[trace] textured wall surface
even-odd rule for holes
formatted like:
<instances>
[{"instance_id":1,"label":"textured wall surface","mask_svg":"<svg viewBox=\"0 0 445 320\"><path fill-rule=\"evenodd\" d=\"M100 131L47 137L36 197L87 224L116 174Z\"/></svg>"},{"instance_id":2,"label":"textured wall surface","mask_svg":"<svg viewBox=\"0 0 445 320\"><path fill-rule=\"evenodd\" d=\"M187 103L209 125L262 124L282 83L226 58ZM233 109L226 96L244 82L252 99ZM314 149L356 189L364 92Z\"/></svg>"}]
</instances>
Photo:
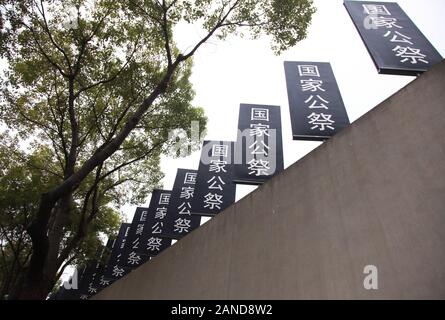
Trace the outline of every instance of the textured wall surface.
<instances>
[{"instance_id":1,"label":"textured wall surface","mask_svg":"<svg viewBox=\"0 0 445 320\"><path fill-rule=\"evenodd\" d=\"M98 294L95 299L328 299L445 298L445 62L442 62L372 110L337 135L204 225L150 261ZM378 290L364 290L364 265L375 265L378 269Z\"/></svg>"}]
</instances>

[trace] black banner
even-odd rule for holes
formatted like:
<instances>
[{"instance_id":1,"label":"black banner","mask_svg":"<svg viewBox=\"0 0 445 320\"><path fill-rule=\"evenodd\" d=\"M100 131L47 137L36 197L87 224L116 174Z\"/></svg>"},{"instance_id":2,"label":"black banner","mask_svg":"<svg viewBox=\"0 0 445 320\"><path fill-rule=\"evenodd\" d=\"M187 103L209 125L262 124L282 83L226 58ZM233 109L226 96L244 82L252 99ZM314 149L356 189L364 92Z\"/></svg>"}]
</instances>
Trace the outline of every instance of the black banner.
<instances>
[{"instance_id":1,"label":"black banner","mask_svg":"<svg viewBox=\"0 0 445 320\"><path fill-rule=\"evenodd\" d=\"M103 279L110 284L116 280L122 277L131 270L125 267L125 262L123 259L124 250L126 241L131 225L132 224L126 223L122 223L117 237L114 241L112 246L112 250L110 258L105 270Z\"/></svg>"},{"instance_id":2,"label":"black banner","mask_svg":"<svg viewBox=\"0 0 445 320\"><path fill-rule=\"evenodd\" d=\"M89 261L81 276L79 280L79 287L78 291L79 299L83 300L87 299L98 292L96 287L93 287L93 285L95 278L100 276L99 274L101 267L101 258L105 251L105 247L102 246L96 250L95 258Z\"/></svg>"},{"instance_id":3,"label":"black banner","mask_svg":"<svg viewBox=\"0 0 445 320\"><path fill-rule=\"evenodd\" d=\"M147 261L171 245L171 239L163 238L158 235L162 233L164 226L164 221L167 220L167 211L171 195L171 191L165 190L156 190L152 192L149 208L138 207L135 213L125 248L124 260L128 268L133 269Z\"/></svg>"},{"instance_id":4,"label":"black banner","mask_svg":"<svg viewBox=\"0 0 445 320\"><path fill-rule=\"evenodd\" d=\"M105 251L101 259L104 264L99 272L99 276L94 279L93 287L97 289L97 292L99 292L103 289L111 284L115 279L110 278L107 274L111 273L110 268L114 268L109 264L112 258L114 247L116 244L116 239L109 238L106 245Z\"/></svg>"},{"instance_id":5,"label":"black banner","mask_svg":"<svg viewBox=\"0 0 445 320\"><path fill-rule=\"evenodd\" d=\"M141 242L141 237L144 231L147 227L148 216L149 214L148 208L138 207L135 212L128 234L122 258L123 262L127 268L133 269L143 263L149 259L149 257L142 257L141 253L143 244Z\"/></svg>"},{"instance_id":6,"label":"black banner","mask_svg":"<svg viewBox=\"0 0 445 320\"><path fill-rule=\"evenodd\" d=\"M237 141L235 145L235 161L234 182L238 183L259 185L263 183L276 174L284 170L280 106L241 104L239 116L238 127Z\"/></svg>"},{"instance_id":7,"label":"black banner","mask_svg":"<svg viewBox=\"0 0 445 320\"><path fill-rule=\"evenodd\" d=\"M426 71L434 65L438 63L443 59L439 53L400 7L397 3L366 1L345 1L344 4L367 49L371 56L380 74L411 75L415 76Z\"/></svg>"},{"instance_id":8,"label":"black banner","mask_svg":"<svg viewBox=\"0 0 445 320\"><path fill-rule=\"evenodd\" d=\"M82 300L85 300L97 293L97 289L93 287L92 286L97 271L99 267L98 262L99 261L93 261L88 265L83 276L82 277L79 284L79 293L80 297L78 297Z\"/></svg>"},{"instance_id":9,"label":"black banner","mask_svg":"<svg viewBox=\"0 0 445 320\"><path fill-rule=\"evenodd\" d=\"M107 243L102 252L100 259L98 263L97 268L91 283L89 286L89 292L93 295L99 292L104 288L110 284L110 282L104 278L107 267L111 256L111 252L113 248L114 239L108 239Z\"/></svg>"},{"instance_id":10,"label":"black banner","mask_svg":"<svg viewBox=\"0 0 445 320\"><path fill-rule=\"evenodd\" d=\"M178 169L171 195L170 202L167 210L167 214L165 221L156 223L156 227L162 227L162 229L158 236L168 238L179 239L186 235L198 227L199 227L201 218L199 215L191 215L191 204L194 193L197 173L197 170L185 169Z\"/></svg>"},{"instance_id":11,"label":"black banner","mask_svg":"<svg viewBox=\"0 0 445 320\"><path fill-rule=\"evenodd\" d=\"M232 204L235 200L236 185L233 181L233 169L234 158L233 156L234 142L220 141L204 141L200 161L191 209L192 214L196 214L206 216L214 216Z\"/></svg>"},{"instance_id":12,"label":"black banner","mask_svg":"<svg viewBox=\"0 0 445 320\"><path fill-rule=\"evenodd\" d=\"M146 232L144 231L141 238L143 244L141 254L149 257L153 257L155 256L171 245L172 239L160 237L160 234L162 234L165 222L169 219L168 207L170 202L172 191L168 190L154 190L150 201L149 210L149 217L147 225Z\"/></svg>"},{"instance_id":13,"label":"black banner","mask_svg":"<svg viewBox=\"0 0 445 320\"><path fill-rule=\"evenodd\" d=\"M296 62L286 61L284 64L293 136L294 140L313 140L318 141L328 139L350 124L341 95L334 75L330 64L319 62Z\"/></svg>"}]
</instances>

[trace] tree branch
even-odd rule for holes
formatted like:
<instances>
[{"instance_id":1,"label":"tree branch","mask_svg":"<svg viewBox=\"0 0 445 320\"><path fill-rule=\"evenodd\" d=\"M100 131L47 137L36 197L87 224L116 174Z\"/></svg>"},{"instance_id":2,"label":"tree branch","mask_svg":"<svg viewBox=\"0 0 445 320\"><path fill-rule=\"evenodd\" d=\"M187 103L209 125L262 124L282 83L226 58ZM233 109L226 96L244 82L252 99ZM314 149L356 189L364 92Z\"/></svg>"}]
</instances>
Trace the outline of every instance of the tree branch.
<instances>
[{"instance_id":1,"label":"tree branch","mask_svg":"<svg viewBox=\"0 0 445 320\"><path fill-rule=\"evenodd\" d=\"M84 87L82 87L73 95L77 98L82 92L86 91L103 84L106 84L115 80L123 71L127 66L131 60L135 52L137 47L137 42L129 58L127 59L125 63L115 74L108 78L103 80L98 81L94 83Z\"/></svg>"},{"instance_id":2,"label":"tree branch","mask_svg":"<svg viewBox=\"0 0 445 320\"><path fill-rule=\"evenodd\" d=\"M168 68L171 68L172 64L172 57L170 47L169 33L167 19L167 15L168 9L166 6L165 0L163 0L162 3L163 16L162 25L162 30L164 35L165 43L165 47L167 58L168 64Z\"/></svg>"},{"instance_id":3,"label":"tree branch","mask_svg":"<svg viewBox=\"0 0 445 320\"><path fill-rule=\"evenodd\" d=\"M214 33L221 27L222 27L224 22L235 8L238 4L240 0L237 0L229 9L225 15L219 20L206 36L201 39L193 48L189 53L185 54L181 57L176 58L180 60L180 61L184 61L193 56L197 49L204 43L211 38Z\"/></svg>"},{"instance_id":4,"label":"tree branch","mask_svg":"<svg viewBox=\"0 0 445 320\"><path fill-rule=\"evenodd\" d=\"M38 5L36 3L36 6L42 16L44 23L44 24L43 28L37 18L37 23L42 27L47 34L52 44L55 46L57 50L61 52L67 64L71 74L73 73L72 70L71 62L67 54L55 41L52 35L47 22L45 11L42 0L40 0L41 10L40 10Z\"/></svg>"},{"instance_id":5,"label":"tree branch","mask_svg":"<svg viewBox=\"0 0 445 320\"><path fill-rule=\"evenodd\" d=\"M62 70L62 68L54 61L50 58L42 47L39 41L38 39L37 41L37 36L33 28L30 27L24 23L20 23L24 26L30 30L33 36L34 41L36 44L39 50L39 51L52 66L58 70L63 77L67 78L68 76L68 74Z\"/></svg>"},{"instance_id":6,"label":"tree branch","mask_svg":"<svg viewBox=\"0 0 445 320\"><path fill-rule=\"evenodd\" d=\"M128 112L133 105L134 102L140 98L142 94L142 89L137 96L132 99L133 100L129 102L126 107L121 113L118 117L112 128L108 134L107 138L103 140L106 142L110 141L116 132L118 130L119 126L124 118L128 113Z\"/></svg>"},{"instance_id":7,"label":"tree branch","mask_svg":"<svg viewBox=\"0 0 445 320\"><path fill-rule=\"evenodd\" d=\"M79 137L79 127L74 106L75 101L76 97L74 95L74 76L70 76L68 86L69 95L68 102L68 111L71 130L71 143L69 152L64 172L64 178L66 179L74 173L74 169L77 158L77 152Z\"/></svg>"},{"instance_id":8,"label":"tree branch","mask_svg":"<svg viewBox=\"0 0 445 320\"><path fill-rule=\"evenodd\" d=\"M62 110L61 106L62 104L58 89L57 80L57 75L55 70L54 73L54 88L56 96L56 106L60 116L59 138L60 138L62 146L64 157L66 163L68 156L68 150L66 141L63 132L64 125L65 123L65 118L66 108L65 106ZM62 171L63 169L63 164L62 166Z\"/></svg>"},{"instance_id":9,"label":"tree branch","mask_svg":"<svg viewBox=\"0 0 445 320\"><path fill-rule=\"evenodd\" d=\"M63 176L49 169L41 167L31 163L28 159L22 156L19 152L15 152L15 150L11 151L14 152L16 155L18 157L24 162L31 167L40 171L46 172L59 178L63 179Z\"/></svg>"},{"instance_id":10,"label":"tree branch","mask_svg":"<svg viewBox=\"0 0 445 320\"><path fill-rule=\"evenodd\" d=\"M81 242L85 235L87 226L91 220L85 219L89 201L91 194L93 194L92 205L92 211L97 210L97 195L98 185L100 181L100 176L102 168L102 164L97 167L95 176L95 180L92 186L88 191L85 196L83 205L79 224L78 229L76 233L71 240L61 252L57 259L57 268L66 260L72 250Z\"/></svg>"},{"instance_id":11,"label":"tree branch","mask_svg":"<svg viewBox=\"0 0 445 320\"><path fill-rule=\"evenodd\" d=\"M121 164L109 171L100 177L100 180L102 180L113 173L125 167L143 159L150 155L156 148L162 145L165 141L162 141L155 144L145 153L140 156L135 158L131 160Z\"/></svg>"},{"instance_id":12,"label":"tree branch","mask_svg":"<svg viewBox=\"0 0 445 320\"><path fill-rule=\"evenodd\" d=\"M113 6L110 6L107 11L97 24L93 29L90 35L87 36L82 43L81 48L79 51L79 53L74 66L74 75L77 75L80 71L81 62L83 57L86 50L86 48L89 42L97 33L100 27L103 23L107 16L111 13L112 7Z\"/></svg>"}]
</instances>

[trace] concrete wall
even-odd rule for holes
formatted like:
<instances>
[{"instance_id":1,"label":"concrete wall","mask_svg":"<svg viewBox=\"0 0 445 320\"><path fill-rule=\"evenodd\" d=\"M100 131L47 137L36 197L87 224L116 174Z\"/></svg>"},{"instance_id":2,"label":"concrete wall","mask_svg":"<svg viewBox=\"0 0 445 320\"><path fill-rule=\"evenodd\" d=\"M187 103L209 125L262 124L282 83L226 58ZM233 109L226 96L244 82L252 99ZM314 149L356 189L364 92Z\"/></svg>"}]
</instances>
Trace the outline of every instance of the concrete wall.
<instances>
[{"instance_id":1,"label":"concrete wall","mask_svg":"<svg viewBox=\"0 0 445 320\"><path fill-rule=\"evenodd\" d=\"M445 298L445 63L442 62L358 120L349 127L249 195L238 202L155 258L98 294L95 299L328 299ZM363 267L369 263L378 267L378 290L365 290L363 286Z\"/></svg>"}]
</instances>

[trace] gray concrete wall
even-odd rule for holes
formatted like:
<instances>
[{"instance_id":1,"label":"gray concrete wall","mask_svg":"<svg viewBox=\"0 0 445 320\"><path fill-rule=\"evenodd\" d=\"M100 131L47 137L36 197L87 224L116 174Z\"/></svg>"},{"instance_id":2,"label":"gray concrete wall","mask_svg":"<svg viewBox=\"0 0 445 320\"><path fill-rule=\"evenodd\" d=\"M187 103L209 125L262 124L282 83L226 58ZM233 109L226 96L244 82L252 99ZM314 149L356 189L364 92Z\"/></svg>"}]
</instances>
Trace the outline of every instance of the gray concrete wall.
<instances>
[{"instance_id":1,"label":"gray concrete wall","mask_svg":"<svg viewBox=\"0 0 445 320\"><path fill-rule=\"evenodd\" d=\"M98 294L95 299L328 299L445 298L445 63L442 62L375 108L330 140L293 165L155 258ZM363 286L363 267L370 264L378 266L378 290L365 290Z\"/></svg>"}]
</instances>

